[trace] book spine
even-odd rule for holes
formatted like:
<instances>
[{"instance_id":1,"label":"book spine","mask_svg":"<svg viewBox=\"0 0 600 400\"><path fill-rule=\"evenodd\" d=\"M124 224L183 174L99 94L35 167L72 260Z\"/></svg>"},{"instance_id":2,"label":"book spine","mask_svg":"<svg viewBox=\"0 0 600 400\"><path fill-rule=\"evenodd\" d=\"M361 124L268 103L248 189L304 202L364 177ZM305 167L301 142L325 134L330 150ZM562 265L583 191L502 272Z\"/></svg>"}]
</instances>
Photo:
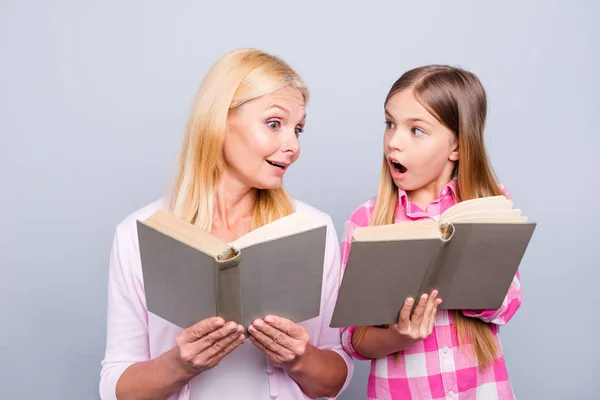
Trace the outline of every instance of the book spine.
<instances>
[{"instance_id":1,"label":"book spine","mask_svg":"<svg viewBox=\"0 0 600 400\"><path fill-rule=\"evenodd\" d=\"M218 270L216 275L217 279L216 285L217 289L217 315L221 317L226 321L236 321L239 325L243 323L242 287L241 266L241 255L239 251L236 251L234 256L230 256L225 258L219 257L216 260Z\"/></svg>"}]
</instances>

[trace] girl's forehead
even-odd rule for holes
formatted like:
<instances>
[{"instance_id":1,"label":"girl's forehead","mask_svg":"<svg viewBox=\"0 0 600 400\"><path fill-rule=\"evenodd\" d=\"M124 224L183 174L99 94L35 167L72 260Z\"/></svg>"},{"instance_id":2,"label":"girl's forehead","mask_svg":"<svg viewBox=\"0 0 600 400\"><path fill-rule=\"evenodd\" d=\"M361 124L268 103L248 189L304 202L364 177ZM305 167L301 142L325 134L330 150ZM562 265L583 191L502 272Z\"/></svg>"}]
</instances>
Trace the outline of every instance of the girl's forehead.
<instances>
[{"instance_id":1,"label":"girl's forehead","mask_svg":"<svg viewBox=\"0 0 600 400\"><path fill-rule=\"evenodd\" d=\"M385 108L385 113L396 119L417 119L429 122L437 121L433 115L419 102L412 91L413 90L403 90L391 96Z\"/></svg>"}]
</instances>

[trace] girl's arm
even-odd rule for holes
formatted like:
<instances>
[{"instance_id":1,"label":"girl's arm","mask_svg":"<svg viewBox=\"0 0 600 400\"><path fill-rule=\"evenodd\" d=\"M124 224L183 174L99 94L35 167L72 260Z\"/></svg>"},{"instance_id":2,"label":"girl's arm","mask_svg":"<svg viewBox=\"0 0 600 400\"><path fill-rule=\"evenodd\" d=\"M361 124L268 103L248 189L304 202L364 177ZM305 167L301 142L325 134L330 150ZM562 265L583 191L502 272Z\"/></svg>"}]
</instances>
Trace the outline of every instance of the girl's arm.
<instances>
[{"instance_id":1,"label":"girl's arm","mask_svg":"<svg viewBox=\"0 0 600 400\"><path fill-rule=\"evenodd\" d=\"M519 273L518 270L511 284L508 292L500 308L496 309L482 310L461 310L464 316L474 318L478 318L488 323L492 323L498 325L504 325L511 319L520 307L522 300L522 292L519 277Z\"/></svg>"},{"instance_id":2,"label":"girl's arm","mask_svg":"<svg viewBox=\"0 0 600 400\"><path fill-rule=\"evenodd\" d=\"M487 323L492 323L498 325L505 325L513 317L521 305L522 299L522 292L519 274L518 270L512 281L507 294L500 308L496 309L480 310L461 310L464 316L474 318L478 318ZM513 200L510 192L504 185L500 185L505 195L508 199Z\"/></svg>"},{"instance_id":3,"label":"girl's arm","mask_svg":"<svg viewBox=\"0 0 600 400\"><path fill-rule=\"evenodd\" d=\"M434 290L429 298L425 293L420 299L411 317L410 313L414 303L413 299L407 299L401 310L398 323L385 328L377 327L361 327L357 328L352 336L352 346L355 352L368 359L378 359L404 350L410 347L429 336L433 330L437 308L441 302L437 297L438 292Z\"/></svg>"},{"instance_id":4,"label":"girl's arm","mask_svg":"<svg viewBox=\"0 0 600 400\"><path fill-rule=\"evenodd\" d=\"M409 314L413 304L409 299L401 309L399 323L385 328L371 326L367 327L350 327L340 329L342 345L345 351L357 359L361 360L381 358L405 349L427 336L431 333L439 301L436 294L428 300L427 296L422 297L411 319ZM346 265L350 251L352 234L355 228L368 226L370 214L374 205L371 200L354 211L345 224L341 245L342 273Z\"/></svg>"},{"instance_id":5,"label":"girl's arm","mask_svg":"<svg viewBox=\"0 0 600 400\"><path fill-rule=\"evenodd\" d=\"M358 227L368 226L368 220L372 207L370 208L368 202L354 211L346 221L344 226L344 230L341 243L341 261L342 277L347 263L351 245L351 240L354 229ZM357 328L362 336L364 330L369 329L365 327L347 327L340 329L341 338L341 342L344 350L353 357L359 360L367 360L369 357L364 357L359 353L356 350L353 345L353 338ZM378 334L372 332L369 335ZM380 336L385 333L379 332Z\"/></svg>"}]
</instances>

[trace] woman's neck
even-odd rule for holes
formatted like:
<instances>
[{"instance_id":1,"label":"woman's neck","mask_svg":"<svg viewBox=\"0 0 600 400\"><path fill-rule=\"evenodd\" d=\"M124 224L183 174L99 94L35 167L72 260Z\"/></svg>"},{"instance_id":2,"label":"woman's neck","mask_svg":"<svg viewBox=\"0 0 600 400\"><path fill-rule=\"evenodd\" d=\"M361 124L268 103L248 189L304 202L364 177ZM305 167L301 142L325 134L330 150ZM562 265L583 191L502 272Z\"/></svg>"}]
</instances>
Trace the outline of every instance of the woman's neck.
<instances>
[{"instance_id":1,"label":"woman's neck","mask_svg":"<svg viewBox=\"0 0 600 400\"><path fill-rule=\"evenodd\" d=\"M253 209L257 193L257 189L243 184L238 180L232 177L228 174L224 173L216 189L212 223L212 233L221 238L228 241L232 241L249 232Z\"/></svg>"}]
</instances>

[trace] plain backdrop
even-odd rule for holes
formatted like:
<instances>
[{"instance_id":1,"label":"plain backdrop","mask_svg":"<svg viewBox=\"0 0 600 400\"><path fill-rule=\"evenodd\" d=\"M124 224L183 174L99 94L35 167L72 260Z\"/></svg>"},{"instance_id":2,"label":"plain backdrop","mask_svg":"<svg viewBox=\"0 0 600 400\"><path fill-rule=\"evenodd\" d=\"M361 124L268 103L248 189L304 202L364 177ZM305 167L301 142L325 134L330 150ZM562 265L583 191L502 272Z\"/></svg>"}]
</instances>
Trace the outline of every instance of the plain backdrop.
<instances>
[{"instance_id":1,"label":"plain backdrop","mask_svg":"<svg viewBox=\"0 0 600 400\"><path fill-rule=\"evenodd\" d=\"M293 196L331 214L341 238L344 220L359 205L375 193L380 166L384 121L382 104L390 85L407 69L427 63L446 63L466 68L478 74L487 89L490 104L486 138L495 170L524 212L539 224L522 264L523 306L501 334L510 377L518 399L597 399L600 347L595 344L599 327L595 292L600 278L598 252L598 114L600 108L598 2L587 1L488 2L438 1L304 2L254 1L33 1L1 0L0 5L0 133L1 137L0 324L0 397L4 399L97 399L100 364L105 346L106 290L108 258L115 225L131 212L162 195L170 183L189 107L200 81L212 63L225 52L238 47L256 47L283 57L300 73L312 90L306 131L301 138L303 153L284 180ZM369 364L357 361L353 382L340 399L364 399Z\"/></svg>"}]
</instances>

